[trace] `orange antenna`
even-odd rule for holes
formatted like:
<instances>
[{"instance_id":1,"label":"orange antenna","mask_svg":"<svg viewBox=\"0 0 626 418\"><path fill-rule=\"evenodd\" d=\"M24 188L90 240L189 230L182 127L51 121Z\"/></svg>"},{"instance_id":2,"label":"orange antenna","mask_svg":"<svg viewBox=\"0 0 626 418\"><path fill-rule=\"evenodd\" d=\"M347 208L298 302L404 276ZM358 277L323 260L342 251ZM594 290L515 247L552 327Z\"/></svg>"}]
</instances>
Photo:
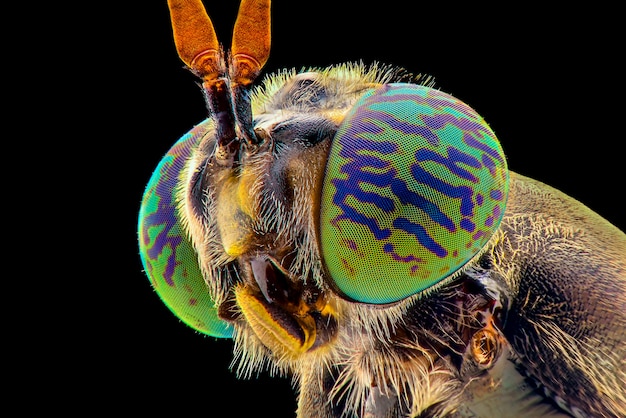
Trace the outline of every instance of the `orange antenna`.
<instances>
[{"instance_id":1,"label":"orange antenna","mask_svg":"<svg viewBox=\"0 0 626 418\"><path fill-rule=\"evenodd\" d=\"M238 161L243 142L249 146L257 144L261 141L254 132L250 92L253 83L260 73L269 56L271 35L270 28L270 0L242 0L233 32L232 46L228 63L219 44L215 30L201 0L168 0L175 43L180 58L195 74L203 79L202 83L211 117L215 123L217 146L214 156L217 162L222 165L235 165Z\"/></svg>"},{"instance_id":2,"label":"orange antenna","mask_svg":"<svg viewBox=\"0 0 626 418\"><path fill-rule=\"evenodd\" d=\"M168 0L175 44L180 58L188 66L200 77L207 79L216 79L219 75L220 64L219 53L219 44L214 27L201 1L197 0Z\"/></svg>"},{"instance_id":3,"label":"orange antenna","mask_svg":"<svg viewBox=\"0 0 626 418\"><path fill-rule=\"evenodd\" d=\"M233 67L231 72L234 83L250 85L258 75L265 64L269 56L271 41L270 0L242 0L233 32L232 46L231 50Z\"/></svg>"}]
</instances>

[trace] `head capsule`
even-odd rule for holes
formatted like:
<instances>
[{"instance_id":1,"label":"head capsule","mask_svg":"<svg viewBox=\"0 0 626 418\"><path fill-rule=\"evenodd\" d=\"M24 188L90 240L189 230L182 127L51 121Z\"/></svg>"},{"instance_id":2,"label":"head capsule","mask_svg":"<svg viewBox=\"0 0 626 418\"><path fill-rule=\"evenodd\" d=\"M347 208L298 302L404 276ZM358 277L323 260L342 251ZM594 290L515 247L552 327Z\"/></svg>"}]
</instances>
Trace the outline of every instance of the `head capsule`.
<instances>
[{"instance_id":1,"label":"head capsule","mask_svg":"<svg viewBox=\"0 0 626 418\"><path fill-rule=\"evenodd\" d=\"M505 156L497 138L484 120L470 107L452 96L425 86L398 83L383 85L366 93L347 114L333 140L324 177L320 211L320 246L325 265L335 288L347 298L360 302L376 304L391 303L428 290L454 276L483 249L498 228L504 212L508 191L508 172Z\"/></svg>"}]
</instances>

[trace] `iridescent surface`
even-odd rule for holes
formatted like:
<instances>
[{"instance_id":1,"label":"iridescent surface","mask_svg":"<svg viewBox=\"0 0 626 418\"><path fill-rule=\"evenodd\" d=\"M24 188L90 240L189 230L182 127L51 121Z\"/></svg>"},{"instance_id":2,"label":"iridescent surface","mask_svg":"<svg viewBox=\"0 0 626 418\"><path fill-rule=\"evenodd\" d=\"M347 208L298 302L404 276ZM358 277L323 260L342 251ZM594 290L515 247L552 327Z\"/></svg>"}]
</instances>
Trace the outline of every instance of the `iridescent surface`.
<instances>
[{"instance_id":1,"label":"iridescent surface","mask_svg":"<svg viewBox=\"0 0 626 418\"><path fill-rule=\"evenodd\" d=\"M177 218L175 195L178 186L180 174L184 167L186 161L201 138L201 133L206 131L207 120L193 129L179 140L167 153L154 171L146 188L140 209L138 227L140 253L143 265L153 287L166 305L185 323L200 332L217 337L228 338L232 336L232 327L218 318L216 310L200 271L196 253L193 248Z\"/></svg>"},{"instance_id":2,"label":"iridescent surface","mask_svg":"<svg viewBox=\"0 0 626 418\"><path fill-rule=\"evenodd\" d=\"M325 173L320 216L321 247L325 263L336 287L348 297L365 303L390 303L428 289L455 273L482 249L496 230L504 213L508 187L507 164L498 140L484 120L469 106L449 95L428 87L408 84L388 84L366 94L347 115L333 141Z\"/></svg>"}]
</instances>

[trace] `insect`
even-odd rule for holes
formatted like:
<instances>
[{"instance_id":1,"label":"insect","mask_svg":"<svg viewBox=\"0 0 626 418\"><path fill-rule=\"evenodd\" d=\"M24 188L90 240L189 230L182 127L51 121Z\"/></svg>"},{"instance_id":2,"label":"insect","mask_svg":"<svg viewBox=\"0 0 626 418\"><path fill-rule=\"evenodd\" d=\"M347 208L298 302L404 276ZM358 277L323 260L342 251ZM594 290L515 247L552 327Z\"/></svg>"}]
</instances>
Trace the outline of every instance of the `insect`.
<instances>
[{"instance_id":1,"label":"insect","mask_svg":"<svg viewBox=\"0 0 626 418\"><path fill-rule=\"evenodd\" d=\"M201 80L210 116L181 138L161 160L146 188L139 214L139 248L144 268L158 295L183 322L206 335L233 339L237 373L244 376L266 371L292 377L298 386L298 417L573 416L626 416L626 235L584 205L544 184L510 171L501 144L489 125L468 105L397 68L348 64L300 72L286 71L259 78L270 51L270 1L242 0L229 51L221 48L201 1L168 1L179 57Z\"/></svg>"}]
</instances>

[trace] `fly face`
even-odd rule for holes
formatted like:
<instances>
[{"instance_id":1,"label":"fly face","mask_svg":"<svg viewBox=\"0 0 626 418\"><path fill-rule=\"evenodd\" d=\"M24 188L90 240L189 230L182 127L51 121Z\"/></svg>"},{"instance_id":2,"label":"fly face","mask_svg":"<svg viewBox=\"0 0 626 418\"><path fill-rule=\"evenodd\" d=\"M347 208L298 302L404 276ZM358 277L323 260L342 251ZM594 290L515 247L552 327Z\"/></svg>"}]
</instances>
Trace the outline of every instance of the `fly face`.
<instances>
[{"instance_id":1,"label":"fly face","mask_svg":"<svg viewBox=\"0 0 626 418\"><path fill-rule=\"evenodd\" d=\"M249 323L267 346L278 353L291 354L307 351L332 339L336 328L335 309L327 296L328 290L324 283L316 231L321 185L331 140L343 114L370 84L360 79L346 87L331 75L311 72L295 76L291 74L280 75L269 83L264 94L253 97L253 103L259 110L255 113L252 130L259 140L257 144L240 143L235 164L220 164L216 155L216 129L208 130L187 170L188 179L180 197L194 247L198 249L199 262L210 285L221 316L230 321ZM270 91L273 84L283 84L275 91Z\"/></svg>"}]
</instances>

